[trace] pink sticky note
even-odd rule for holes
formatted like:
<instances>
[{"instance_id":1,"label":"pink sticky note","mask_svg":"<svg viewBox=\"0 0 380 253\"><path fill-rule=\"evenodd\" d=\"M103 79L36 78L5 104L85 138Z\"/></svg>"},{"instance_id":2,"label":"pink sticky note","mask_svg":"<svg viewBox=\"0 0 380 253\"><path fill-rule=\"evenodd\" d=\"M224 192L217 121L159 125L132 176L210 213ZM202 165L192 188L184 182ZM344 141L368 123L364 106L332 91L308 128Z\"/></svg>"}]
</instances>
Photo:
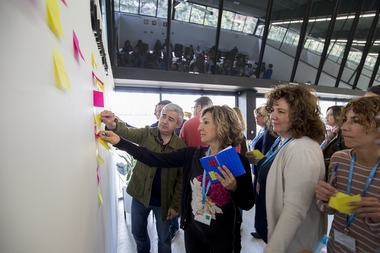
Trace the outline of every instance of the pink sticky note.
<instances>
[{"instance_id":1,"label":"pink sticky note","mask_svg":"<svg viewBox=\"0 0 380 253\"><path fill-rule=\"evenodd\" d=\"M60 0L66 5L67 7L67 4L65 0Z\"/></svg>"},{"instance_id":2,"label":"pink sticky note","mask_svg":"<svg viewBox=\"0 0 380 253\"><path fill-rule=\"evenodd\" d=\"M96 82L98 82L102 85L104 85L104 84L95 74L93 70L92 72L92 77L95 78Z\"/></svg>"},{"instance_id":3,"label":"pink sticky note","mask_svg":"<svg viewBox=\"0 0 380 253\"><path fill-rule=\"evenodd\" d=\"M85 61L84 57L82 53L79 45L79 41L73 29L73 37L74 51L74 55L77 61L78 61L79 56L79 54L84 61Z\"/></svg>"},{"instance_id":4,"label":"pink sticky note","mask_svg":"<svg viewBox=\"0 0 380 253\"><path fill-rule=\"evenodd\" d=\"M104 101L103 92L95 91L94 89L93 94L93 98L94 106L99 107L104 107Z\"/></svg>"},{"instance_id":5,"label":"pink sticky note","mask_svg":"<svg viewBox=\"0 0 380 253\"><path fill-rule=\"evenodd\" d=\"M99 165L97 168L97 177L98 183L99 183L101 179L100 178Z\"/></svg>"}]
</instances>

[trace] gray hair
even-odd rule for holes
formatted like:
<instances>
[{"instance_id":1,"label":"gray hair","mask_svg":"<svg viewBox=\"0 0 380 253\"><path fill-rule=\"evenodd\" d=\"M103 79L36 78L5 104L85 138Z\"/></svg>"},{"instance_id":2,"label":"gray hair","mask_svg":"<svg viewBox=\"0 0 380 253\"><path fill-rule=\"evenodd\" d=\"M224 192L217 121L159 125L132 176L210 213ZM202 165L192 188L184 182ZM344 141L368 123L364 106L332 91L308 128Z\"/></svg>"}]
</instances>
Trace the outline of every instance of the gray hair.
<instances>
[{"instance_id":1,"label":"gray hair","mask_svg":"<svg viewBox=\"0 0 380 253\"><path fill-rule=\"evenodd\" d=\"M182 108L178 105L173 103L170 103L166 105L162 108L162 110L161 114L164 114L166 110L167 111L173 111L178 113L178 120L177 118L178 123L182 123L184 117L184 113Z\"/></svg>"}]
</instances>

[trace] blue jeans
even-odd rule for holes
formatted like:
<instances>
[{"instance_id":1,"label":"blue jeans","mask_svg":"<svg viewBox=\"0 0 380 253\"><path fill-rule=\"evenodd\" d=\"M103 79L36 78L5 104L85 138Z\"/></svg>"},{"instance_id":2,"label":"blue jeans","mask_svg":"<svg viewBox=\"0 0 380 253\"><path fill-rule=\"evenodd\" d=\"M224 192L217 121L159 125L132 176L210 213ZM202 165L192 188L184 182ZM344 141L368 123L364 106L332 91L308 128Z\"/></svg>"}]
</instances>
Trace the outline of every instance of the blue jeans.
<instances>
[{"instance_id":1,"label":"blue jeans","mask_svg":"<svg viewBox=\"0 0 380 253\"><path fill-rule=\"evenodd\" d=\"M136 243L138 253L149 253L151 245L150 244L150 239L148 234L147 227L148 222L147 219L149 215L150 211L153 211L156 219L156 228L158 236L158 253L171 253L171 240L169 230L170 224L170 220L166 221L162 221L161 207L155 206L150 206L147 208L140 202L133 197L131 207L131 219L132 233Z\"/></svg>"}]
</instances>

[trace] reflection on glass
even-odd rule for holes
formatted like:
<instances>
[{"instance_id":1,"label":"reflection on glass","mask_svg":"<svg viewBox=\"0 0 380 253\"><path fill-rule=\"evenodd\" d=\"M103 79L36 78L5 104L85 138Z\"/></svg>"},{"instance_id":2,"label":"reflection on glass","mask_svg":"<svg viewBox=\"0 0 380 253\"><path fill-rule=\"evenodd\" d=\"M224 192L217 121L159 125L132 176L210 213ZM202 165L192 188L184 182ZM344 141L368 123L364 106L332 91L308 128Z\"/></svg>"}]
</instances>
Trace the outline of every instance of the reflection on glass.
<instances>
[{"instance_id":1,"label":"reflection on glass","mask_svg":"<svg viewBox=\"0 0 380 253\"><path fill-rule=\"evenodd\" d=\"M140 13L141 15L156 16L157 2L156 0L141 0L140 5Z\"/></svg>"},{"instance_id":2,"label":"reflection on glass","mask_svg":"<svg viewBox=\"0 0 380 253\"><path fill-rule=\"evenodd\" d=\"M245 33L249 34L253 34L255 28L257 23L258 19L253 17L247 16L245 24L243 31Z\"/></svg>"},{"instance_id":3,"label":"reflection on glass","mask_svg":"<svg viewBox=\"0 0 380 253\"><path fill-rule=\"evenodd\" d=\"M246 17L247 16L243 15L236 14L235 17L232 28L232 30L239 31L243 31L244 26L246 18Z\"/></svg>"},{"instance_id":4,"label":"reflection on glass","mask_svg":"<svg viewBox=\"0 0 380 253\"><path fill-rule=\"evenodd\" d=\"M209 26L215 27L217 26L218 18L218 9L210 7L207 7L207 10L211 11L205 15L204 25Z\"/></svg>"},{"instance_id":5,"label":"reflection on glass","mask_svg":"<svg viewBox=\"0 0 380 253\"><path fill-rule=\"evenodd\" d=\"M165 18L166 20L168 8L167 1L165 0L158 0L157 15L157 17L161 18Z\"/></svg>"},{"instance_id":6,"label":"reflection on glass","mask_svg":"<svg viewBox=\"0 0 380 253\"><path fill-rule=\"evenodd\" d=\"M221 26L222 29L226 29L230 30L232 27L232 26L234 19L235 13L228 11L223 11L222 21Z\"/></svg>"},{"instance_id":7,"label":"reflection on glass","mask_svg":"<svg viewBox=\"0 0 380 253\"><path fill-rule=\"evenodd\" d=\"M182 2L175 6L175 20L182 21L190 22L189 21L191 8L190 5L184 2Z\"/></svg>"},{"instance_id":8,"label":"reflection on glass","mask_svg":"<svg viewBox=\"0 0 380 253\"><path fill-rule=\"evenodd\" d=\"M194 4L192 5L190 21L191 23L202 24L204 23L204 18L207 11L207 9L203 6Z\"/></svg>"},{"instance_id":9,"label":"reflection on glass","mask_svg":"<svg viewBox=\"0 0 380 253\"><path fill-rule=\"evenodd\" d=\"M122 12L126 12L131 13L138 14L139 1L137 0L120 0L120 11Z\"/></svg>"}]
</instances>

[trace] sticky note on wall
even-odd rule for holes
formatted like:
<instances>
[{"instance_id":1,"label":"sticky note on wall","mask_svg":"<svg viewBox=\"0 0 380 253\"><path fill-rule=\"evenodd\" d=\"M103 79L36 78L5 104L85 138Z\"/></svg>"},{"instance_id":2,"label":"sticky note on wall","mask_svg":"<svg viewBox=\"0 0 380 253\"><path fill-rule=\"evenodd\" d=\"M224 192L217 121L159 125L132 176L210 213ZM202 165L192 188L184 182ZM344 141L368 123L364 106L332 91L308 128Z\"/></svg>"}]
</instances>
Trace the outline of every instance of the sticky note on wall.
<instances>
[{"instance_id":1,"label":"sticky note on wall","mask_svg":"<svg viewBox=\"0 0 380 253\"><path fill-rule=\"evenodd\" d=\"M103 92L95 91L94 89L93 94L93 100L94 106L99 107L104 107L104 99Z\"/></svg>"}]
</instances>

